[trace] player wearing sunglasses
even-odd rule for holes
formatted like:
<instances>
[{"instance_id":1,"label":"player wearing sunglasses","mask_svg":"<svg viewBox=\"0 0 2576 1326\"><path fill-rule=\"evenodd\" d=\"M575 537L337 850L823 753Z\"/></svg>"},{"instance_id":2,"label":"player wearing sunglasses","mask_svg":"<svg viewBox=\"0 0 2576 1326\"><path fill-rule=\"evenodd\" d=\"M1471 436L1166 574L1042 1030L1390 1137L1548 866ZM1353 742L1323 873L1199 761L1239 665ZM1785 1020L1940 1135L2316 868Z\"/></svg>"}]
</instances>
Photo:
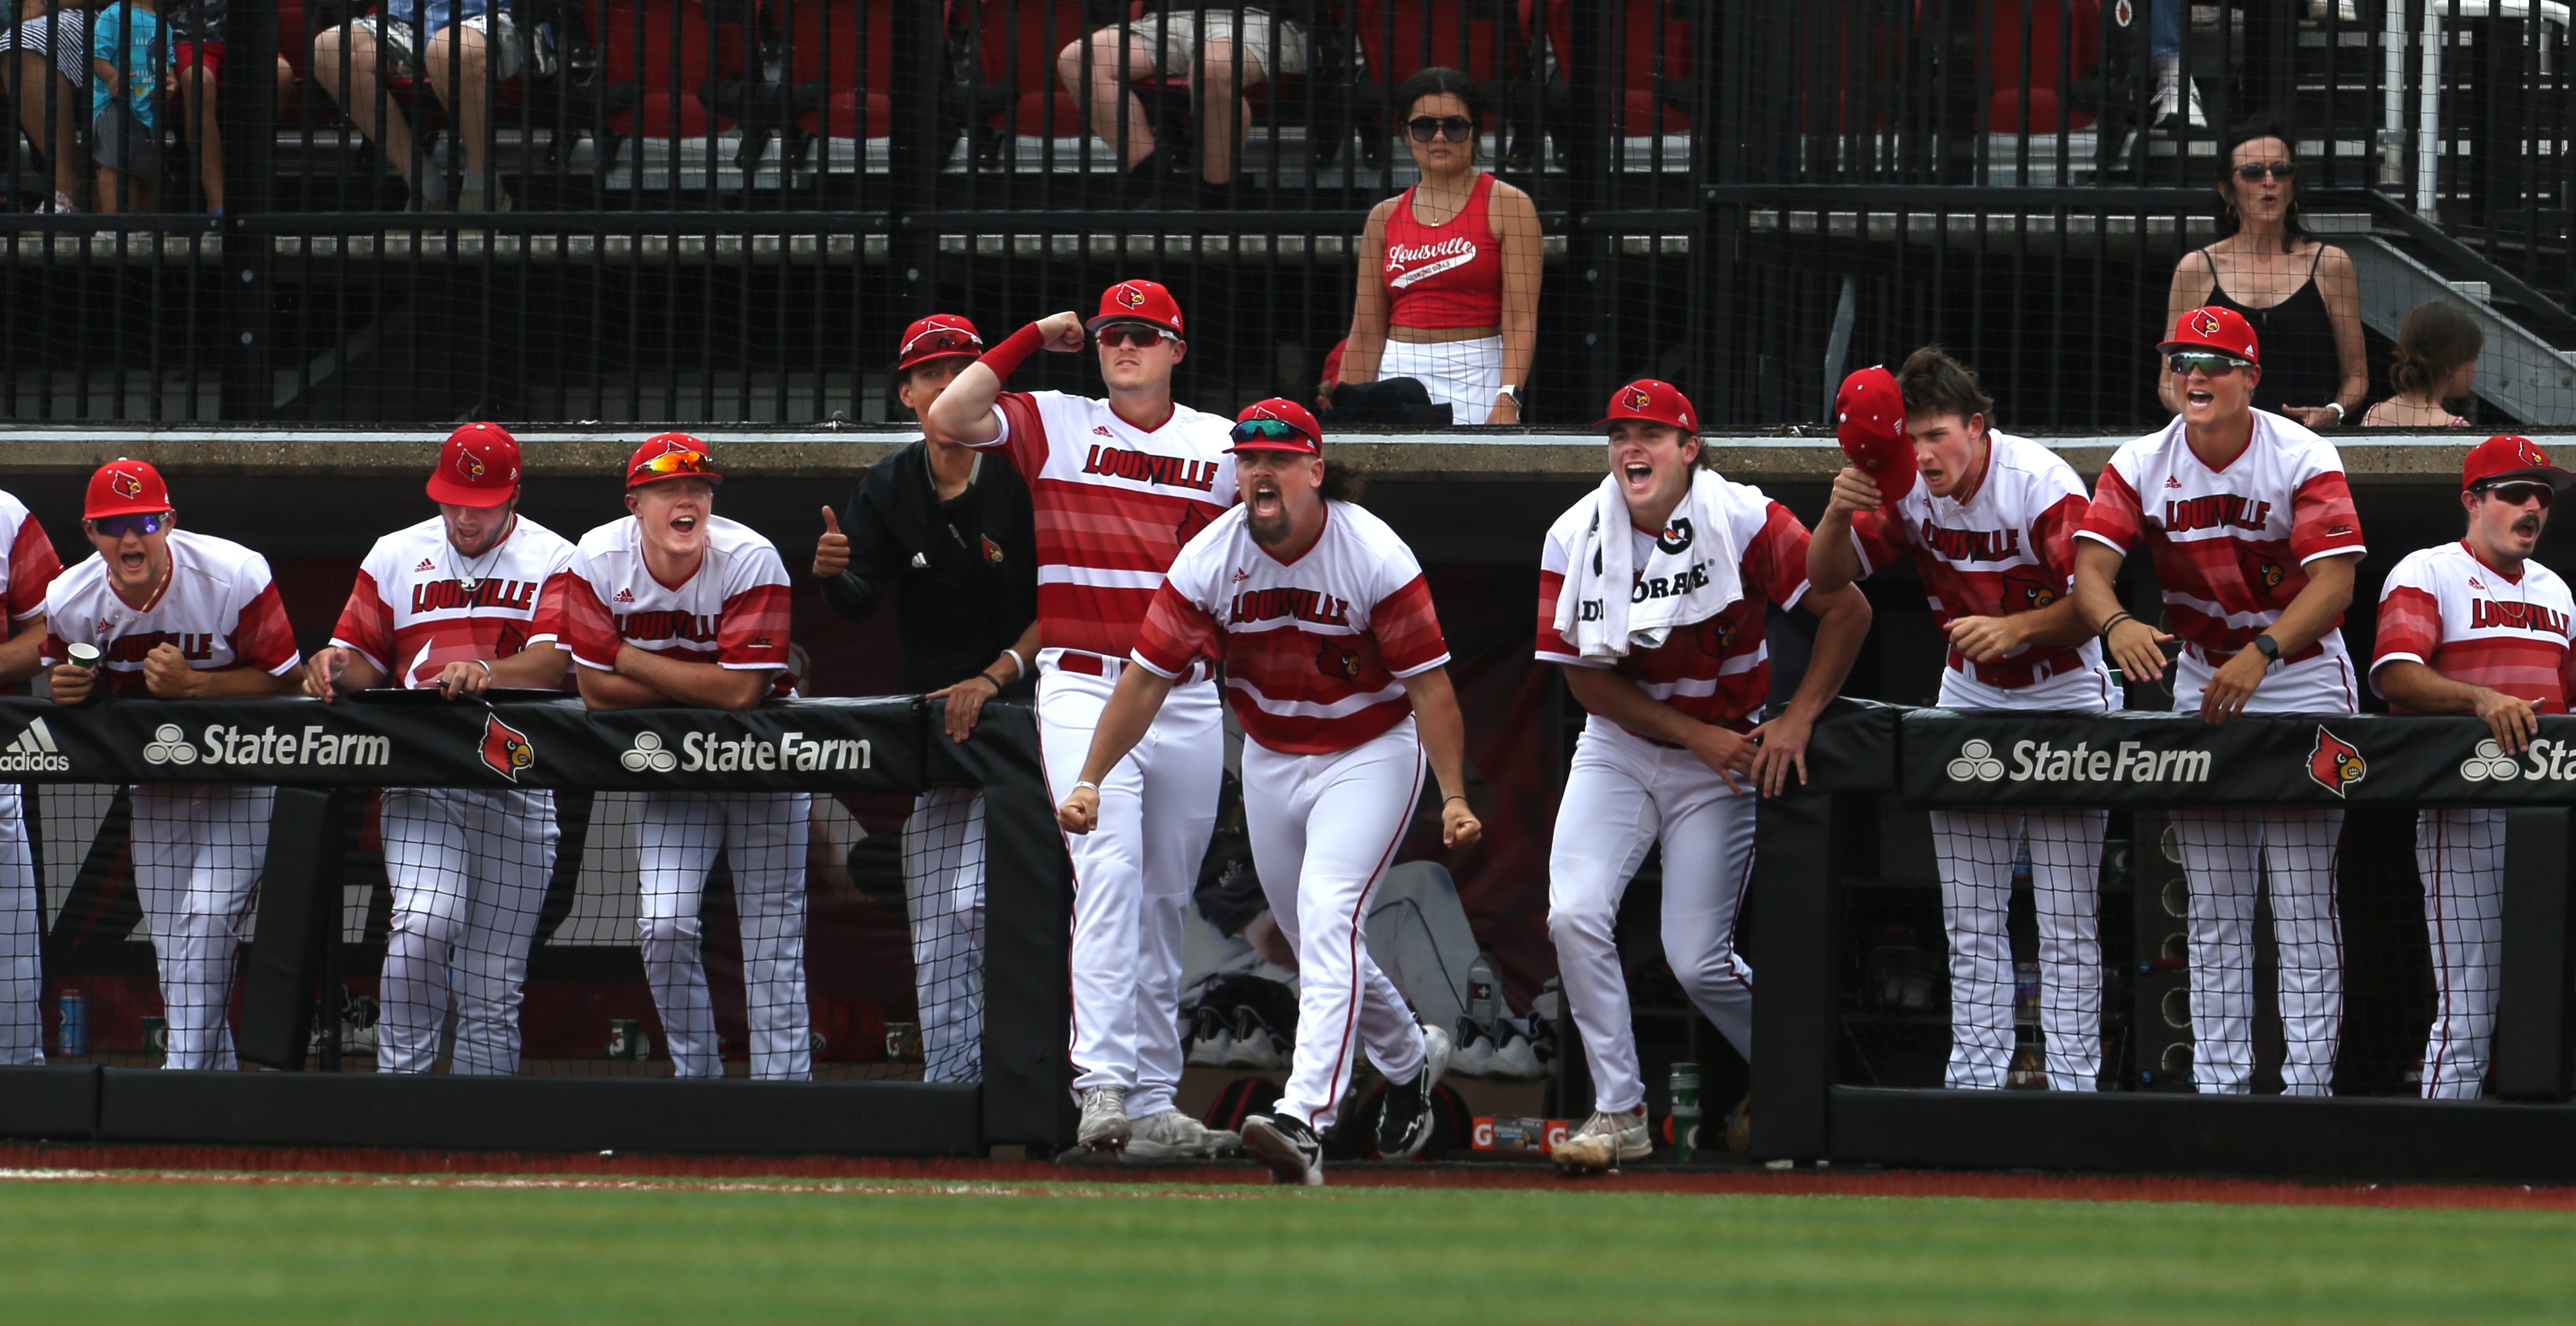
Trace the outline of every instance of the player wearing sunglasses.
<instances>
[{"instance_id":1,"label":"player wearing sunglasses","mask_svg":"<svg viewBox=\"0 0 2576 1326\"><path fill-rule=\"evenodd\" d=\"M1458 425L1510 424L1524 421L1523 396L1534 356L1541 256L1540 233L1533 202L1525 192L1496 178L1477 164L1478 99L1472 80L1455 70L1433 67L1411 77L1398 96L1407 109L1404 138L1420 171L1420 182L1372 209L1364 230L1353 313L1338 381L1356 384L1407 377L1423 383L1433 404L1447 404Z\"/></svg>"},{"instance_id":2,"label":"player wearing sunglasses","mask_svg":"<svg viewBox=\"0 0 2576 1326\"><path fill-rule=\"evenodd\" d=\"M15 783L0 784L0 1067L44 1063L39 1001L41 987L40 926L32 848L25 829L21 792ZM43 606L49 585L62 569L51 542L36 517L13 495L0 491L0 605L5 605L5 642L0 642L0 683L10 688L42 671L42 646L47 634ZM33 756L0 755L0 771Z\"/></svg>"},{"instance_id":3,"label":"player wearing sunglasses","mask_svg":"<svg viewBox=\"0 0 2576 1326\"><path fill-rule=\"evenodd\" d=\"M2340 628L2365 544L2346 476L2333 446L2302 425L2251 405L2263 358L2254 329L2234 310L2206 306L2184 312L2159 350L2182 398L2182 412L2165 428L2121 446L2102 473L2077 540L2075 589L2080 613L2132 685L2173 678L2174 708L2219 724L2247 711L2349 715L2357 710L2357 680ZM2254 890L2268 876L2279 951L2280 1005L2288 1042L2283 1089L2292 1095L2328 1092L2341 1017L2340 939L2332 898L2340 810L2178 811L2173 817L2192 894L2188 931L2195 1074L2202 1091L2244 1093L2250 1079ZM2112 583L2128 551L2142 541L2152 551L2168 634L2124 610ZM2168 660L2164 647L2179 637L2181 656Z\"/></svg>"},{"instance_id":4,"label":"player wearing sunglasses","mask_svg":"<svg viewBox=\"0 0 2576 1326\"><path fill-rule=\"evenodd\" d=\"M2389 575L2380 602L2371 683L2397 713L2472 714L2493 734L2477 752L2507 770L2538 732L2537 715L2569 713L2575 603L2564 580L2532 558L2555 496L2576 480L2528 438L2499 434L2472 449L2464 464L2460 502L2467 516L2464 537L2407 555ZM2498 1006L2505 812L2491 807L2419 810L2414 844L2437 985L2437 1004L2423 1061L2422 1090L2426 1098L2477 1099L2482 1093Z\"/></svg>"},{"instance_id":5,"label":"player wearing sunglasses","mask_svg":"<svg viewBox=\"0 0 2576 1326\"><path fill-rule=\"evenodd\" d=\"M1175 404L1170 379L1186 353L1182 313L1169 291L1156 282L1132 279L1109 287L1088 325L1064 311L1022 328L963 370L929 407L929 433L1006 456L1031 487L1037 527L1040 731L1050 782L1058 798L1072 791L1153 598L1183 545L1236 500L1230 421ZM1083 1098L1077 1140L1087 1149L1146 1157L1205 1155L1233 1144L1233 1134L1211 1132L1174 1104L1183 1062L1178 1020L1184 911L1214 824L1223 765L1222 715L1208 657L1186 658L1170 694L1131 753L1098 780L1104 828L1069 840L1076 880L1072 967L1074 1085ZM1107 399L1001 389L1009 375L1039 347L1070 354L1094 339Z\"/></svg>"},{"instance_id":6,"label":"player wearing sunglasses","mask_svg":"<svg viewBox=\"0 0 2576 1326\"><path fill-rule=\"evenodd\" d=\"M54 700L75 705L101 695L169 699L273 696L297 693L302 661L267 562L260 554L229 540L180 531L163 476L149 463L121 458L95 471L86 491L83 526L97 553L55 579L44 601L48 633L42 648ZM274 788L257 786L151 784L131 788L135 882L154 942L169 1035L167 1068L228 1069L237 1065L226 1017L242 917L263 862ZM96 671L69 662L69 645L94 645L104 658Z\"/></svg>"}]
</instances>

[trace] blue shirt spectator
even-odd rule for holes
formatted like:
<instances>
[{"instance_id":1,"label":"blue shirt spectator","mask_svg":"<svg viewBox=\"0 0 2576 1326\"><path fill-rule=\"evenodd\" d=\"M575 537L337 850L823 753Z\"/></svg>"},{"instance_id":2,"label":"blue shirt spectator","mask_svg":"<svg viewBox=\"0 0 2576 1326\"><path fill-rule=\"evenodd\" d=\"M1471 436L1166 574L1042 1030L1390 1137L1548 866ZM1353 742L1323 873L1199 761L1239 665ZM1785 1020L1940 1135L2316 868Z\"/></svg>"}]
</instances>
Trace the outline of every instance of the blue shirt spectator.
<instances>
[{"instance_id":1,"label":"blue shirt spectator","mask_svg":"<svg viewBox=\"0 0 2576 1326\"><path fill-rule=\"evenodd\" d=\"M90 27L91 56L115 71L125 104L148 131L158 129L155 111L160 81L169 61L165 27L155 11L133 0L123 0L94 14ZM119 99L119 92L106 77L93 78L92 119L104 116Z\"/></svg>"}]
</instances>

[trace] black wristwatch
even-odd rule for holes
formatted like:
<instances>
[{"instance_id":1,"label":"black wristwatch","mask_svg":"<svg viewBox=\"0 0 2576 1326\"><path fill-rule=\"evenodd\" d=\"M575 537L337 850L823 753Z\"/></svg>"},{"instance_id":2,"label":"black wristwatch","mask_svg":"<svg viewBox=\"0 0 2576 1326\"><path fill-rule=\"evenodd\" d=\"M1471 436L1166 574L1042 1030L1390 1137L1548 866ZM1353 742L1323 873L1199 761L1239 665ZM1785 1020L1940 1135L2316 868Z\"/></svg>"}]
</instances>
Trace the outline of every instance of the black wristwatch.
<instances>
[{"instance_id":1,"label":"black wristwatch","mask_svg":"<svg viewBox=\"0 0 2576 1326\"><path fill-rule=\"evenodd\" d=\"M2268 634L2260 634L2252 640L2252 646L2269 660L2277 661L2280 655L2280 650L2276 641Z\"/></svg>"}]
</instances>

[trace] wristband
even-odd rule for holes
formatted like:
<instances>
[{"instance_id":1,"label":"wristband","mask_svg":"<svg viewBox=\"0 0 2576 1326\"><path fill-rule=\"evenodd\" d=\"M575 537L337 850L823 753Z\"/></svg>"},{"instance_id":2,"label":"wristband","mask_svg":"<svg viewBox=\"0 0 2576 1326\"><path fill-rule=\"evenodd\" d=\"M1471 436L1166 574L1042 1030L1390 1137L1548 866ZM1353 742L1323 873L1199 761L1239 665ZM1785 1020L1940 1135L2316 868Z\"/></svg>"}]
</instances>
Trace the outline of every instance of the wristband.
<instances>
[{"instance_id":1,"label":"wristband","mask_svg":"<svg viewBox=\"0 0 2576 1326\"><path fill-rule=\"evenodd\" d=\"M487 675L487 683L495 678L496 674L491 662L479 658L470 660L485 668Z\"/></svg>"},{"instance_id":2,"label":"wristband","mask_svg":"<svg viewBox=\"0 0 2576 1326\"><path fill-rule=\"evenodd\" d=\"M1006 647L1002 652L1013 660L1016 668L1015 679L1028 676L1030 671L1028 661L1013 648Z\"/></svg>"},{"instance_id":3,"label":"wristband","mask_svg":"<svg viewBox=\"0 0 2576 1326\"><path fill-rule=\"evenodd\" d=\"M2106 642L2109 632L2123 621L2136 620L2132 614L2123 610L2114 613L2111 617L2105 620L2096 634Z\"/></svg>"},{"instance_id":4,"label":"wristband","mask_svg":"<svg viewBox=\"0 0 2576 1326\"><path fill-rule=\"evenodd\" d=\"M979 672L978 676L992 685L997 697L1005 688L1003 683L994 677L988 672Z\"/></svg>"},{"instance_id":5,"label":"wristband","mask_svg":"<svg viewBox=\"0 0 2576 1326\"><path fill-rule=\"evenodd\" d=\"M2330 401L2326 407L2335 411L2338 424L2342 422L2347 418L2347 412L2339 401Z\"/></svg>"},{"instance_id":6,"label":"wristband","mask_svg":"<svg viewBox=\"0 0 2576 1326\"><path fill-rule=\"evenodd\" d=\"M1072 790L1077 791L1087 788L1097 793L1101 790L1097 784L1089 780L1079 780L1073 786Z\"/></svg>"},{"instance_id":7,"label":"wristband","mask_svg":"<svg viewBox=\"0 0 2576 1326\"><path fill-rule=\"evenodd\" d=\"M1034 322L1024 326L984 353L978 361L988 366L998 379L1006 381L1022 362L1042 346L1044 338Z\"/></svg>"},{"instance_id":8,"label":"wristband","mask_svg":"<svg viewBox=\"0 0 2576 1326\"><path fill-rule=\"evenodd\" d=\"M1444 799L1443 805L1450 801L1466 802L1468 799L1462 795L1453 795Z\"/></svg>"}]
</instances>

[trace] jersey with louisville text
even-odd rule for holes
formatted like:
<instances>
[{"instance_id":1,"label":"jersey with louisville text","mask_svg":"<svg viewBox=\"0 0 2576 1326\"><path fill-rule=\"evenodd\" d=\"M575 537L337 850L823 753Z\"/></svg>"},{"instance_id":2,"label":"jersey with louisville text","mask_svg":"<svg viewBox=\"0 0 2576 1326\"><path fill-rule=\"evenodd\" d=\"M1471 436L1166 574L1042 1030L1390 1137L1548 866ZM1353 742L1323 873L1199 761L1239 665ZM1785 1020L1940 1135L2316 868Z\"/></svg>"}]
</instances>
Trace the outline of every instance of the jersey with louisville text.
<instances>
[{"instance_id":1,"label":"jersey with louisville text","mask_svg":"<svg viewBox=\"0 0 2576 1326\"><path fill-rule=\"evenodd\" d=\"M1158 428L1141 428L1119 417L1106 400L1043 391L1002 393L994 408L1002 431L985 449L1003 449L1030 487L1035 516L1038 612L1045 644L1123 659L1133 648L1138 627L1180 548L1237 500L1229 421L1179 405Z\"/></svg>"},{"instance_id":2,"label":"jersey with louisville text","mask_svg":"<svg viewBox=\"0 0 2576 1326\"><path fill-rule=\"evenodd\" d=\"M792 695L795 679L790 673L790 593L785 568L772 543L746 526L712 514L703 521L703 561L687 579L676 585L661 584L646 563L639 519L631 516L594 528L577 545L558 617L538 616L538 630L551 629L580 665L611 671L623 643L661 656L737 669L775 669L772 696Z\"/></svg>"},{"instance_id":3,"label":"jersey with louisville text","mask_svg":"<svg viewBox=\"0 0 2576 1326\"><path fill-rule=\"evenodd\" d=\"M1989 430L1986 467L1968 501L1932 496L1920 482L1884 511L1854 513L1851 536L1866 576L1910 554L1941 631L1958 618L2004 616L2047 608L2072 590L2073 538L2091 503L2079 477L2063 459L2036 442ZM2038 677L2100 667L2100 643L2089 640L2072 647L2018 647L1998 660L1973 665L1973 676L1985 684L2008 689L2028 686ZM1971 666L1959 649L1951 648L1946 662L1953 669Z\"/></svg>"},{"instance_id":4,"label":"jersey with louisville text","mask_svg":"<svg viewBox=\"0 0 2576 1326\"><path fill-rule=\"evenodd\" d=\"M2269 628L2310 581L2305 567L2319 558L2364 553L2363 534L2343 468L2332 444L2298 423L2257 409L2248 446L2224 467L2212 468L2190 448L2182 420L2121 446L2103 472L2079 536L2124 552L2144 538L2154 558L2169 630L2213 665L2241 650ZM2314 646L2284 660L2346 656L2338 618Z\"/></svg>"},{"instance_id":5,"label":"jersey with louisville text","mask_svg":"<svg viewBox=\"0 0 2576 1326\"><path fill-rule=\"evenodd\" d=\"M520 515L496 547L467 558L449 543L443 519L435 517L378 539L364 561L330 643L357 651L386 675L386 685L409 689L428 685L453 661L502 659L556 639L555 613L539 621L546 597L562 595L571 584L572 544L550 530Z\"/></svg>"},{"instance_id":6,"label":"jersey with louisville text","mask_svg":"<svg viewBox=\"0 0 2576 1326\"><path fill-rule=\"evenodd\" d=\"M63 570L50 539L29 509L12 494L0 491L0 546L6 549L5 564L0 564L0 602L4 602L8 621L13 626L41 614L50 584Z\"/></svg>"},{"instance_id":7,"label":"jersey with louisville text","mask_svg":"<svg viewBox=\"0 0 2576 1326\"><path fill-rule=\"evenodd\" d=\"M43 602L48 625L42 660L49 665L65 662L70 644L91 644L101 649L106 694L145 695L144 658L164 642L175 646L194 670L216 671L252 667L276 676L288 675L302 661L266 559L256 552L230 540L173 529L168 534L169 576L147 604L138 608L126 602L111 585L105 556L95 554L55 579Z\"/></svg>"},{"instance_id":8,"label":"jersey with louisville text","mask_svg":"<svg viewBox=\"0 0 2576 1326\"><path fill-rule=\"evenodd\" d=\"M1793 607L1807 593L1806 558L1810 532L1784 507L1753 486L1722 480L1719 485L1725 518L1740 560L1741 599L1703 622L1674 628L1661 647L1633 650L1615 664L1585 658L1553 626L1572 552L1552 531L1543 548L1538 600L1536 657L1541 661L1575 666L1612 668L1647 694L1698 721L1746 732L1771 691L1766 631L1768 609ZM1657 534L1633 530L1635 567L1647 566Z\"/></svg>"},{"instance_id":9,"label":"jersey with louisville text","mask_svg":"<svg viewBox=\"0 0 2576 1326\"><path fill-rule=\"evenodd\" d=\"M1321 754L1349 750L1387 731L1413 711L1401 680L1443 665L1449 658L1423 573L1413 553L1380 518L1360 507L1332 500L1318 541L1294 562L1283 562L1252 538L1244 508L1230 509L1183 547L1146 613L1131 656L1138 664L1173 679L1213 647L1223 660L1228 698L1248 738L1280 754Z\"/></svg>"},{"instance_id":10,"label":"jersey with louisville text","mask_svg":"<svg viewBox=\"0 0 2576 1326\"><path fill-rule=\"evenodd\" d=\"M2391 571L2380 600L2375 651L2371 665L2373 690L2379 691L2378 669L2399 659L2425 664L2447 679L2490 689L2531 703L2541 713L2565 713L2576 678L2576 649L2570 649L2576 606L2563 579L2536 561L2525 561L2519 576L2508 576L2483 562L2461 541L2412 552Z\"/></svg>"}]
</instances>

